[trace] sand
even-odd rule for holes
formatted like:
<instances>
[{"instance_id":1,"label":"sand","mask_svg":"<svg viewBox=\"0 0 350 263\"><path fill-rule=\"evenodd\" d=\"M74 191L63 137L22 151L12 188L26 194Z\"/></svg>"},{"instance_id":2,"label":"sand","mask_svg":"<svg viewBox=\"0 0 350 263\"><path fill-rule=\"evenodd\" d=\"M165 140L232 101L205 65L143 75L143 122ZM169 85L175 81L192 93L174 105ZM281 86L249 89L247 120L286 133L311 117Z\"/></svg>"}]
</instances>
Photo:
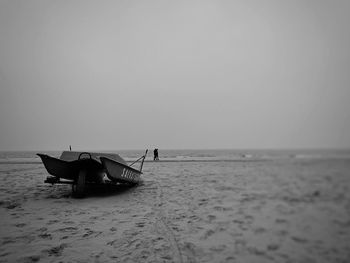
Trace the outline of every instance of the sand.
<instances>
[{"instance_id":1,"label":"sand","mask_svg":"<svg viewBox=\"0 0 350 263\"><path fill-rule=\"evenodd\" d=\"M0 186L0 262L212 262L350 262L350 161L341 159L327 160L300 160L290 159L253 162L147 162L144 166L144 181L140 186L131 188L103 189L90 189L85 199L73 199L69 185L59 185L51 186L43 182L47 175L42 163L0 164L1 181Z\"/></svg>"}]
</instances>

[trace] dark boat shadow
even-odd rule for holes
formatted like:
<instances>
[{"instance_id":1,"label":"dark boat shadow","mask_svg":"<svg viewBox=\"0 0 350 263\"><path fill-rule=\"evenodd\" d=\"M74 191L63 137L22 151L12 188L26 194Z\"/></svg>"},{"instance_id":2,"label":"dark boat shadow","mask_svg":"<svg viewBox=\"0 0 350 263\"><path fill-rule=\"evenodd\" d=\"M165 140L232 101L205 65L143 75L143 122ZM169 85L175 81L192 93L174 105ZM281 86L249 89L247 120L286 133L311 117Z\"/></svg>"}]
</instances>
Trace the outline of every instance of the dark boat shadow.
<instances>
[{"instance_id":1,"label":"dark boat shadow","mask_svg":"<svg viewBox=\"0 0 350 263\"><path fill-rule=\"evenodd\" d=\"M85 198L83 199L94 197L110 197L114 196L123 195L134 191L140 185L112 184L90 184L86 185L85 192L83 197L76 197L73 193L70 185L59 185L49 186L44 190L46 199L80 199Z\"/></svg>"},{"instance_id":2,"label":"dark boat shadow","mask_svg":"<svg viewBox=\"0 0 350 263\"><path fill-rule=\"evenodd\" d=\"M85 190L85 194L83 198L96 197L105 197L123 195L132 192L136 189L138 185L132 185L120 184L116 185L110 184L100 184L98 185L87 185ZM77 197L75 197L71 195L71 197L75 198Z\"/></svg>"}]
</instances>

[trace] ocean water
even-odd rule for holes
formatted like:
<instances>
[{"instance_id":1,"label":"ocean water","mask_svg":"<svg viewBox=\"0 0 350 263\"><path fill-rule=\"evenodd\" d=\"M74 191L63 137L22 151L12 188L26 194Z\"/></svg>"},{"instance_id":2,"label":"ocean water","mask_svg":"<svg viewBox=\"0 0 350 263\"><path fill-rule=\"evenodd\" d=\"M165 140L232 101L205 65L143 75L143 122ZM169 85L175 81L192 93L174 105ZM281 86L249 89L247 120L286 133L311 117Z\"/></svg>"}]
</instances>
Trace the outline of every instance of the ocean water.
<instances>
[{"instance_id":1,"label":"ocean water","mask_svg":"<svg viewBox=\"0 0 350 263\"><path fill-rule=\"evenodd\" d=\"M316 150L242 150L220 149L203 149L199 150L183 149L185 150L159 149L159 156L161 161L182 162L190 161L190 162L221 161L258 161L284 159L306 159L350 159L350 150L336 150L332 149ZM59 157L62 151L0 151L0 163L23 163L40 162L40 158L35 153L45 153L54 157ZM98 151L103 152L116 153L123 157L126 161L133 161L144 154L145 150L118 150L112 151ZM153 160L153 152L151 148L148 152L146 161L149 161Z\"/></svg>"}]
</instances>

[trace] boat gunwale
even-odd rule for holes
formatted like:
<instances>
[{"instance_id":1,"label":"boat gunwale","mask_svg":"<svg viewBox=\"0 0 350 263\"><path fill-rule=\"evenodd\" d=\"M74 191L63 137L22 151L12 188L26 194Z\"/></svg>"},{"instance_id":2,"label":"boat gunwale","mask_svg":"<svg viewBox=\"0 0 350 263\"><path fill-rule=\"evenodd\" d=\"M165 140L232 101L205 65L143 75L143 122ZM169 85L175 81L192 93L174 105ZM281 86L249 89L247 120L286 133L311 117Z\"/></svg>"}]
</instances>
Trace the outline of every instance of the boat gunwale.
<instances>
[{"instance_id":1,"label":"boat gunwale","mask_svg":"<svg viewBox=\"0 0 350 263\"><path fill-rule=\"evenodd\" d=\"M100 157L100 159L104 166L105 166L104 163L103 159L107 159L107 160L118 164L121 165L121 166L134 171L135 172L140 173L138 174L142 174L142 172L141 171L129 166L119 162L113 160L106 157ZM108 170L106 167L104 168Z\"/></svg>"}]
</instances>

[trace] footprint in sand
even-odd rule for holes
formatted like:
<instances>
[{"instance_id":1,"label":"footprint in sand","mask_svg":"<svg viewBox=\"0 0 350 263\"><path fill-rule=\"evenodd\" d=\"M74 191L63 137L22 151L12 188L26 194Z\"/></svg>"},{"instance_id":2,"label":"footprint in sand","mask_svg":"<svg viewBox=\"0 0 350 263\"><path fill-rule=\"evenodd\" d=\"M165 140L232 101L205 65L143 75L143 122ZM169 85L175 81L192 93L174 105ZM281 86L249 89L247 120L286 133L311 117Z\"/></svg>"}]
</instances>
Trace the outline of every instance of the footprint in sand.
<instances>
[{"instance_id":1,"label":"footprint in sand","mask_svg":"<svg viewBox=\"0 0 350 263\"><path fill-rule=\"evenodd\" d=\"M64 227L66 228L61 228L55 231L56 232L71 232L76 231L79 229L75 227Z\"/></svg>"},{"instance_id":2,"label":"footprint in sand","mask_svg":"<svg viewBox=\"0 0 350 263\"><path fill-rule=\"evenodd\" d=\"M96 237L101 234L103 233L100 231L94 231L88 228L85 228L86 233L83 235L84 238L89 237L93 235L95 237Z\"/></svg>"},{"instance_id":3,"label":"footprint in sand","mask_svg":"<svg viewBox=\"0 0 350 263\"><path fill-rule=\"evenodd\" d=\"M299 237L293 236L290 238L294 241L298 243L307 243L308 241L309 240Z\"/></svg>"},{"instance_id":4,"label":"footprint in sand","mask_svg":"<svg viewBox=\"0 0 350 263\"><path fill-rule=\"evenodd\" d=\"M50 225L60 222L59 220L51 220L46 224L49 225Z\"/></svg>"},{"instance_id":5,"label":"footprint in sand","mask_svg":"<svg viewBox=\"0 0 350 263\"><path fill-rule=\"evenodd\" d=\"M215 246L210 248L210 251L212 251L216 253L219 253L225 250L227 247L226 245L218 245L220 246Z\"/></svg>"},{"instance_id":6,"label":"footprint in sand","mask_svg":"<svg viewBox=\"0 0 350 263\"><path fill-rule=\"evenodd\" d=\"M63 251L68 245L63 243L64 244L60 244L60 245L47 250L42 251L46 253L47 253L51 256L59 256L61 255Z\"/></svg>"},{"instance_id":7,"label":"footprint in sand","mask_svg":"<svg viewBox=\"0 0 350 263\"><path fill-rule=\"evenodd\" d=\"M5 257L11 254L10 252L7 252L0 254L0 257Z\"/></svg>"},{"instance_id":8,"label":"footprint in sand","mask_svg":"<svg viewBox=\"0 0 350 263\"><path fill-rule=\"evenodd\" d=\"M141 228L144 227L145 223L143 222L139 222L135 224L137 225L136 226Z\"/></svg>"},{"instance_id":9,"label":"footprint in sand","mask_svg":"<svg viewBox=\"0 0 350 263\"><path fill-rule=\"evenodd\" d=\"M343 228L347 228L350 227L350 220L346 221L338 220L340 219L336 219L332 221L333 223Z\"/></svg>"},{"instance_id":10,"label":"footprint in sand","mask_svg":"<svg viewBox=\"0 0 350 263\"><path fill-rule=\"evenodd\" d=\"M245 220L244 221L249 224L252 224L254 220L254 217L250 215L246 215L244 216Z\"/></svg>"},{"instance_id":11,"label":"footprint in sand","mask_svg":"<svg viewBox=\"0 0 350 263\"><path fill-rule=\"evenodd\" d=\"M257 227L259 228L254 229L254 233L257 234L261 234L266 232L266 229L261 227Z\"/></svg>"},{"instance_id":12,"label":"footprint in sand","mask_svg":"<svg viewBox=\"0 0 350 263\"><path fill-rule=\"evenodd\" d=\"M209 222L211 222L216 219L216 216L214 215L208 215Z\"/></svg>"},{"instance_id":13,"label":"footprint in sand","mask_svg":"<svg viewBox=\"0 0 350 263\"><path fill-rule=\"evenodd\" d=\"M235 241L234 248L235 246L235 251L239 252L245 250L246 246L246 241L243 239L236 239Z\"/></svg>"},{"instance_id":14,"label":"footprint in sand","mask_svg":"<svg viewBox=\"0 0 350 263\"><path fill-rule=\"evenodd\" d=\"M282 204L279 204L276 206L276 210L280 213L284 215L288 215L296 213L294 212L296 211L292 208Z\"/></svg>"},{"instance_id":15,"label":"footprint in sand","mask_svg":"<svg viewBox=\"0 0 350 263\"><path fill-rule=\"evenodd\" d=\"M283 236L284 237L288 235L290 233L286 230L279 230L278 232L277 230L277 234L280 236Z\"/></svg>"},{"instance_id":16,"label":"footprint in sand","mask_svg":"<svg viewBox=\"0 0 350 263\"><path fill-rule=\"evenodd\" d=\"M206 239L213 235L215 232L214 231L210 229L211 230L207 230L201 239Z\"/></svg>"},{"instance_id":17,"label":"footprint in sand","mask_svg":"<svg viewBox=\"0 0 350 263\"><path fill-rule=\"evenodd\" d=\"M20 207L20 204L18 203L12 202L14 203L10 203L5 206L6 208L11 210L12 209L17 208L15 207Z\"/></svg>"},{"instance_id":18,"label":"footprint in sand","mask_svg":"<svg viewBox=\"0 0 350 263\"><path fill-rule=\"evenodd\" d=\"M51 241L52 237L51 234L45 233L41 234L39 234L39 237L45 239L50 239Z\"/></svg>"},{"instance_id":19,"label":"footprint in sand","mask_svg":"<svg viewBox=\"0 0 350 263\"><path fill-rule=\"evenodd\" d=\"M288 222L286 219L282 219L278 218L274 221L278 224L284 224Z\"/></svg>"},{"instance_id":20,"label":"footprint in sand","mask_svg":"<svg viewBox=\"0 0 350 263\"><path fill-rule=\"evenodd\" d=\"M119 241L118 239L114 240L113 240L106 243L106 245L113 246L115 246L113 245Z\"/></svg>"},{"instance_id":21,"label":"footprint in sand","mask_svg":"<svg viewBox=\"0 0 350 263\"><path fill-rule=\"evenodd\" d=\"M266 254L265 251L259 249L255 247L248 247L248 249L247 249L249 253L259 256L262 256Z\"/></svg>"},{"instance_id":22,"label":"footprint in sand","mask_svg":"<svg viewBox=\"0 0 350 263\"><path fill-rule=\"evenodd\" d=\"M2 245L4 245L12 243L16 243L16 240L14 238L10 237L4 237L2 243Z\"/></svg>"},{"instance_id":23,"label":"footprint in sand","mask_svg":"<svg viewBox=\"0 0 350 263\"><path fill-rule=\"evenodd\" d=\"M196 247L193 243L189 242L185 242L184 246L182 250L184 251L187 258L187 262L196 262L195 257L196 251Z\"/></svg>"},{"instance_id":24,"label":"footprint in sand","mask_svg":"<svg viewBox=\"0 0 350 263\"><path fill-rule=\"evenodd\" d=\"M268 250L270 251L274 251L278 249L279 249L280 246L277 244L269 244L267 247Z\"/></svg>"},{"instance_id":25,"label":"footprint in sand","mask_svg":"<svg viewBox=\"0 0 350 263\"><path fill-rule=\"evenodd\" d=\"M22 258L21 261L22 262L39 262L40 260L40 256L38 255L33 255L31 256Z\"/></svg>"},{"instance_id":26,"label":"footprint in sand","mask_svg":"<svg viewBox=\"0 0 350 263\"><path fill-rule=\"evenodd\" d=\"M199 203L198 204L199 206L206 205L208 203L208 199L199 199Z\"/></svg>"},{"instance_id":27,"label":"footprint in sand","mask_svg":"<svg viewBox=\"0 0 350 263\"><path fill-rule=\"evenodd\" d=\"M21 228L27 225L24 223L17 223L19 224L15 224L15 227Z\"/></svg>"},{"instance_id":28,"label":"footprint in sand","mask_svg":"<svg viewBox=\"0 0 350 263\"><path fill-rule=\"evenodd\" d=\"M234 223L239 224L239 225L244 223L244 221L239 219L235 219L231 221Z\"/></svg>"}]
</instances>

